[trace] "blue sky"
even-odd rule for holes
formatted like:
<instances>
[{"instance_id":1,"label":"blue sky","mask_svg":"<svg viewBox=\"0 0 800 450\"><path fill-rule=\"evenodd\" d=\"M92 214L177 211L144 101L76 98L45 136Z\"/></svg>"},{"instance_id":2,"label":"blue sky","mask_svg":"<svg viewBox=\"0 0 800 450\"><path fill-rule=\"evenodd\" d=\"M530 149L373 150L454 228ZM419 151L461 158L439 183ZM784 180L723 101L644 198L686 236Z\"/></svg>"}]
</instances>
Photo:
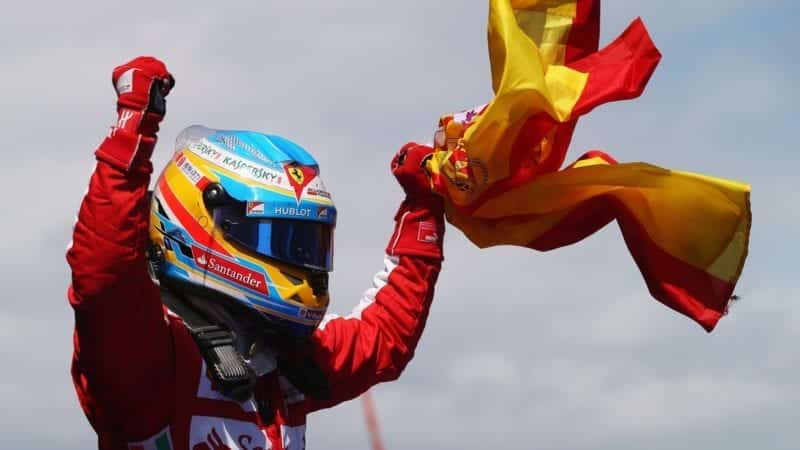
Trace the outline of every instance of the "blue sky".
<instances>
[{"instance_id":1,"label":"blue sky","mask_svg":"<svg viewBox=\"0 0 800 450\"><path fill-rule=\"evenodd\" d=\"M695 171L751 182L754 217L751 252L738 289L742 298L712 334L651 300L615 225L577 245L545 254L514 248L475 249L452 227L447 232L445 264L428 326L414 361L400 380L374 389L387 448L631 449L796 449L800 436L794 419L800 415L800 353L800 284L798 280L800 161L796 147L799 65L797 57L799 6L791 1L605 1L601 45L611 41L635 16L642 15L664 57L642 99L600 107L580 123L569 154L575 158L588 148L601 148L623 161L642 160L670 168ZM0 435L17 449L94 447L94 436L79 408L69 380L72 316L64 295L70 277L63 255L92 163L92 152L114 119L110 68L138 54L153 54L166 60L177 79L155 159L157 167L169 159L177 132L189 124L252 129L288 136L314 152L339 209L332 311L344 313L354 306L378 269L401 193L386 169L391 156L406 140L429 140L440 114L484 103L491 96L485 36L486 3L450 0L383 3L355 0L319 3L245 2L233 6L201 1L112 5L102 0L20 3L0 17L0 50L4 56L0 116L5 138L5 162L0 168L10 216L0 225L4 255L0 282L0 352L7 360L0 378ZM368 448L359 405L355 402L309 418L309 448Z\"/></svg>"}]
</instances>

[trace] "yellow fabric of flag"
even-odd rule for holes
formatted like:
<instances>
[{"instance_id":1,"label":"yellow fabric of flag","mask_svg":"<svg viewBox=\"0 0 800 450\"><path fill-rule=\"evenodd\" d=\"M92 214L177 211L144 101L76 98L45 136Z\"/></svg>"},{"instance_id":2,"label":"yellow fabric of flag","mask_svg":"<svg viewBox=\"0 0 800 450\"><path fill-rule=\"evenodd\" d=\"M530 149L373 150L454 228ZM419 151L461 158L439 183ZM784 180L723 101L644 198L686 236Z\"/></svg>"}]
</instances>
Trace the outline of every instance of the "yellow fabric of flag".
<instances>
[{"instance_id":1,"label":"yellow fabric of flag","mask_svg":"<svg viewBox=\"0 0 800 450\"><path fill-rule=\"evenodd\" d=\"M608 155L598 151L587 153L574 164L560 170L578 118L602 103L640 96L661 57L640 19L633 22L619 38L602 50L598 50L599 0L491 0L488 37L495 98L486 106L442 117L436 137L434 157L428 162L433 188L446 198L448 220L463 231L468 238L481 247L511 244L545 251L579 241L615 219L652 295L666 305L692 318L710 331L724 314L747 255L751 216L748 184L639 163L618 164Z\"/></svg>"}]
</instances>

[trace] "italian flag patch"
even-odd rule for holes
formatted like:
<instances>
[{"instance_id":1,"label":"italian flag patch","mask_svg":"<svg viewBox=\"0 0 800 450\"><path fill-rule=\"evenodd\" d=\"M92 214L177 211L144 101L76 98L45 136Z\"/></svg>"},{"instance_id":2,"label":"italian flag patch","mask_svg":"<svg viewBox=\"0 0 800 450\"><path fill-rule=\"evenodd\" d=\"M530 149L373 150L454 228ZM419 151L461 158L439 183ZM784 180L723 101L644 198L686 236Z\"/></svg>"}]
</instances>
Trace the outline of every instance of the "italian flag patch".
<instances>
[{"instance_id":1,"label":"italian flag patch","mask_svg":"<svg viewBox=\"0 0 800 450\"><path fill-rule=\"evenodd\" d=\"M173 446L171 440L169 426L152 437L146 440L134 443L128 443L128 450L173 450Z\"/></svg>"}]
</instances>

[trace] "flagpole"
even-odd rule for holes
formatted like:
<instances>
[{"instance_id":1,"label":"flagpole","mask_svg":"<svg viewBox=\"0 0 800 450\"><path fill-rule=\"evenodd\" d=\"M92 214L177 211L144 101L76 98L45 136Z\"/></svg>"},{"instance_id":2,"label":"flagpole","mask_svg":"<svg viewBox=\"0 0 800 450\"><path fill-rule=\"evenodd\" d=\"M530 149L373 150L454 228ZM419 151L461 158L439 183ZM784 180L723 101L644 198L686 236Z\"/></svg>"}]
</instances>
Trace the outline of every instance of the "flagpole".
<instances>
[{"instance_id":1,"label":"flagpole","mask_svg":"<svg viewBox=\"0 0 800 450\"><path fill-rule=\"evenodd\" d=\"M370 391L366 391L361 397L361 400L365 418L368 433L372 450L386 450L382 443L374 401Z\"/></svg>"}]
</instances>

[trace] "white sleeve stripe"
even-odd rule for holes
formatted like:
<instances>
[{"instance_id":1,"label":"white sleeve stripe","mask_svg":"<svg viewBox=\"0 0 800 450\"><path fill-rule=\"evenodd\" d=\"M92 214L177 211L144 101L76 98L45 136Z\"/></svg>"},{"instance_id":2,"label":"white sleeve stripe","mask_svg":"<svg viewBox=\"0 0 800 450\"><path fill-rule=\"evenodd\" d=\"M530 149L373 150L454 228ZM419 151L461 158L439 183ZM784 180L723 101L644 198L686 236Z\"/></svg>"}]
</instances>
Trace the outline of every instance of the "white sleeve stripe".
<instances>
[{"instance_id":1,"label":"white sleeve stripe","mask_svg":"<svg viewBox=\"0 0 800 450\"><path fill-rule=\"evenodd\" d=\"M391 247L391 253L394 253L396 247L398 243L403 230L404 222L406 218L409 213L409 211L405 211L402 215L397 228L396 235Z\"/></svg>"},{"instance_id":2,"label":"white sleeve stripe","mask_svg":"<svg viewBox=\"0 0 800 450\"><path fill-rule=\"evenodd\" d=\"M399 257L393 256L385 255L384 262L384 269L376 274L373 279L373 287L365 291L359 304L352 311L348 318L353 318L360 319L363 311L366 308L374 302L378 291L387 285L390 273L399 265Z\"/></svg>"},{"instance_id":3,"label":"white sleeve stripe","mask_svg":"<svg viewBox=\"0 0 800 450\"><path fill-rule=\"evenodd\" d=\"M72 228L73 232L67 245L66 251L68 252L72 249L74 242L73 234L76 226L79 221L79 217L80 209L86 197L88 196L91 184L91 178L96 170L96 163L92 162L91 170L88 177L90 180L82 196L81 202L78 206L78 211L75 216Z\"/></svg>"},{"instance_id":4,"label":"white sleeve stripe","mask_svg":"<svg viewBox=\"0 0 800 450\"><path fill-rule=\"evenodd\" d=\"M375 302L376 296L379 291L387 285L388 279L391 274L399 264L399 257L389 255L385 255L384 260L384 269L376 274L373 279L373 287L365 291L359 303L345 319L352 319L361 320L363 311ZM328 322L341 316L333 314L327 314L319 325L319 329L324 329Z\"/></svg>"}]
</instances>

